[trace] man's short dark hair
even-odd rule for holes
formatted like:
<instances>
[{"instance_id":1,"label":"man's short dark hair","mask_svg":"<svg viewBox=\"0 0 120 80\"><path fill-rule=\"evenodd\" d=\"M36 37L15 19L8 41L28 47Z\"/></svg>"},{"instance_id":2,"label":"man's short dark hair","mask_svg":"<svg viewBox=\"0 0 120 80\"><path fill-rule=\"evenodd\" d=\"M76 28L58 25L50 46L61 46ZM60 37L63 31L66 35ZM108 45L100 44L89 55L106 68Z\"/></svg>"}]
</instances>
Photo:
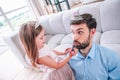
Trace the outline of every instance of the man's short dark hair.
<instances>
[{"instance_id":1,"label":"man's short dark hair","mask_svg":"<svg viewBox=\"0 0 120 80\"><path fill-rule=\"evenodd\" d=\"M83 14L79 15L81 14L76 14L72 16L71 20L70 25L74 25L83 24L85 23L89 29L97 28L96 27L97 23L95 18L93 18L91 14L87 13Z\"/></svg>"}]
</instances>

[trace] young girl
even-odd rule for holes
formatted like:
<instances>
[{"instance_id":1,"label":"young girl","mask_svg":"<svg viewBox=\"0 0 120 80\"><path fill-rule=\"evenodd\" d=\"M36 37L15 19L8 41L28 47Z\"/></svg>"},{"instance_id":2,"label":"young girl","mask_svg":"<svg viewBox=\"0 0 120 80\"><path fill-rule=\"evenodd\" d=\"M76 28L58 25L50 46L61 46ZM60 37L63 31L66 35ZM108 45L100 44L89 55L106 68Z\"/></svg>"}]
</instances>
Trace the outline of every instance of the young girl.
<instances>
[{"instance_id":1,"label":"young girl","mask_svg":"<svg viewBox=\"0 0 120 80\"><path fill-rule=\"evenodd\" d=\"M58 62L57 60L56 62L57 58L54 54L54 53L58 55L65 55L66 53L71 51L71 49L67 50L64 52L60 52L53 50L54 51L50 50L46 45L45 47L45 41L44 30L42 26L37 22L33 21L29 21L29 22L22 24L22 25L19 32L20 39L23 45L23 46L25 49L31 65L38 68L44 72L48 74L49 72L49 77L48 75L47 80L74 80L74 76L72 71L68 64L67 63L71 58L71 57L75 55L76 54L70 54L65 58L62 60Z\"/></svg>"}]
</instances>

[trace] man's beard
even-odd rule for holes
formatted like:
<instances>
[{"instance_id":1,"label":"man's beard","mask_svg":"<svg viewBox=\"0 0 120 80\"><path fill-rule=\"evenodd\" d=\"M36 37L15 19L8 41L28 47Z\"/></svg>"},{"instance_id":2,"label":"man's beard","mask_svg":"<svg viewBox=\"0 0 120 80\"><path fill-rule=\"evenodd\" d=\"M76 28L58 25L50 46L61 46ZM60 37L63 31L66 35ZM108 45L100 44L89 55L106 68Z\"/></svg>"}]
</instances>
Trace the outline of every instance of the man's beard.
<instances>
[{"instance_id":1,"label":"man's beard","mask_svg":"<svg viewBox=\"0 0 120 80\"><path fill-rule=\"evenodd\" d=\"M89 46L90 42L90 35L87 40L82 43L81 43L76 40L74 40L73 46L77 48L78 50L83 49L84 49Z\"/></svg>"}]
</instances>

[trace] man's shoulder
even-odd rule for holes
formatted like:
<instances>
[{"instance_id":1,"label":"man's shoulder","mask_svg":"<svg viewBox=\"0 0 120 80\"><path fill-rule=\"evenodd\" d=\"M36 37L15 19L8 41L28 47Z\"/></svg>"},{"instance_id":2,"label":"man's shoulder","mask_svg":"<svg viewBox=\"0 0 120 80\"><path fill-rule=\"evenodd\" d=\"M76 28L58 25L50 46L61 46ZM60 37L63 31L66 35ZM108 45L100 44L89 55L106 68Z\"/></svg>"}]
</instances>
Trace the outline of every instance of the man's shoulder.
<instances>
[{"instance_id":1,"label":"man's shoulder","mask_svg":"<svg viewBox=\"0 0 120 80\"><path fill-rule=\"evenodd\" d=\"M101 50L113 53L117 53L115 51L109 48L102 45L99 45L99 47Z\"/></svg>"},{"instance_id":2,"label":"man's shoulder","mask_svg":"<svg viewBox=\"0 0 120 80\"><path fill-rule=\"evenodd\" d=\"M96 45L96 49L103 55L109 56L118 55L115 51L102 45L96 44L94 45Z\"/></svg>"}]
</instances>

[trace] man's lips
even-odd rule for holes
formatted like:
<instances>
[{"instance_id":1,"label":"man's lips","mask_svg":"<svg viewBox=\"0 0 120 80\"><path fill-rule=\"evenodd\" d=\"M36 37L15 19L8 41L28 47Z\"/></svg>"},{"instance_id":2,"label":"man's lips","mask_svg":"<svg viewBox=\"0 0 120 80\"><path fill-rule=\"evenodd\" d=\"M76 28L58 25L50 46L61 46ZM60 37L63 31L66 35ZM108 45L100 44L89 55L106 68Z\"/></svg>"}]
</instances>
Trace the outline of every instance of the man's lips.
<instances>
[{"instance_id":1,"label":"man's lips","mask_svg":"<svg viewBox=\"0 0 120 80\"><path fill-rule=\"evenodd\" d=\"M79 43L75 41L74 41L73 45L79 45Z\"/></svg>"}]
</instances>

